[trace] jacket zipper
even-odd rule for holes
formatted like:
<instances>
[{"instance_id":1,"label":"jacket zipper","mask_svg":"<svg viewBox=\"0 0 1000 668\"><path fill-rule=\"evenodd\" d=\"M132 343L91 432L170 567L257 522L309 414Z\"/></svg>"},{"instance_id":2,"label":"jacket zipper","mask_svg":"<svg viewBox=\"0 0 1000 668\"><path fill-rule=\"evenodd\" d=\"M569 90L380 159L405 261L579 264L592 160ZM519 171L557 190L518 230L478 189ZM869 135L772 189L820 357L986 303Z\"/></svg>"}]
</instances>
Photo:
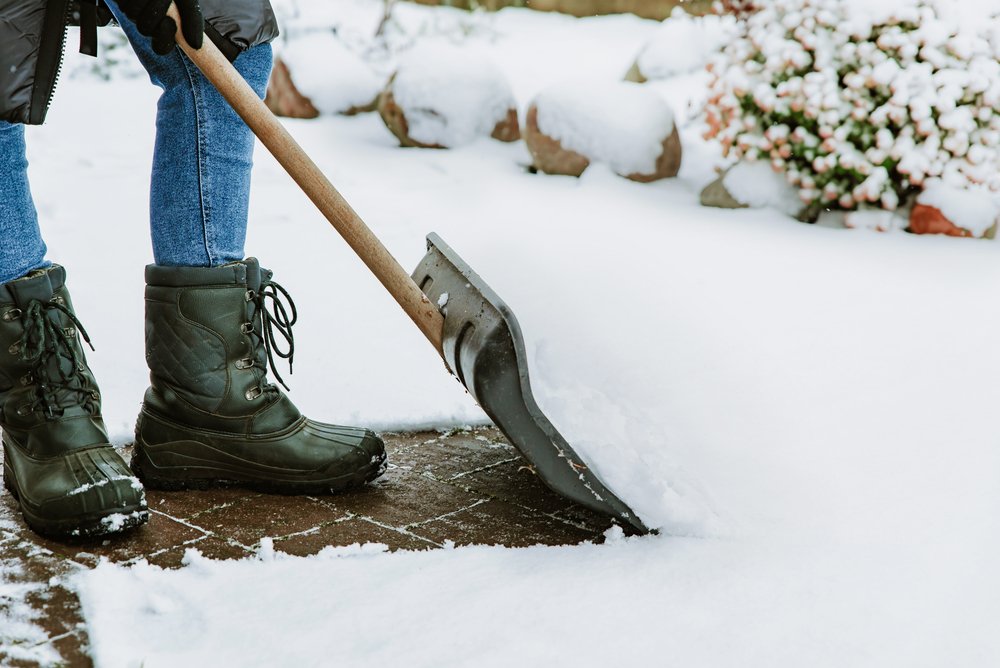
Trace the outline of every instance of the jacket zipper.
<instances>
[{"instance_id":1,"label":"jacket zipper","mask_svg":"<svg viewBox=\"0 0 1000 668\"><path fill-rule=\"evenodd\" d=\"M70 19L71 7L70 0L49 0L47 6L43 22L42 37L38 56L29 117L29 124L41 124L47 113L63 66L67 27Z\"/></svg>"}]
</instances>

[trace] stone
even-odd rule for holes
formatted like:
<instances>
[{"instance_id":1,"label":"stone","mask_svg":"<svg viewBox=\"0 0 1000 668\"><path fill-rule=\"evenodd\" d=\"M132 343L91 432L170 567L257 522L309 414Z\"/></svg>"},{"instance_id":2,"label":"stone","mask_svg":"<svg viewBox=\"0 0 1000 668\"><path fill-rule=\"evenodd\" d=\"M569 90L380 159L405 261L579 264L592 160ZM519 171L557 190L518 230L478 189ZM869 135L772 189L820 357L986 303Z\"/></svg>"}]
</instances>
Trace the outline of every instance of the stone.
<instances>
[{"instance_id":1,"label":"stone","mask_svg":"<svg viewBox=\"0 0 1000 668\"><path fill-rule=\"evenodd\" d=\"M815 222L816 215L810 215L809 207L803 204L796 189L788 183L783 174L775 171L767 161L747 161L738 163L728 168L702 191L699 199L704 206L729 209L754 208L764 208L769 207L804 222Z\"/></svg>"},{"instance_id":2,"label":"stone","mask_svg":"<svg viewBox=\"0 0 1000 668\"><path fill-rule=\"evenodd\" d=\"M918 203L914 206L910 216L909 231L916 234L939 234L958 237L977 238L973 233L954 224L936 207ZM994 239L997 231L997 225L995 224L978 238Z\"/></svg>"},{"instance_id":3,"label":"stone","mask_svg":"<svg viewBox=\"0 0 1000 668\"><path fill-rule=\"evenodd\" d=\"M675 177L679 172L682 159L682 146L679 133L675 125L670 135L664 139L662 143L663 149L656 163L655 170L649 174L642 174L636 173L625 175L628 179L639 182L647 183L666 178Z\"/></svg>"},{"instance_id":4,"label":"stone","mask_svg":"<svg viewBox=\"0 0 1000 668\"><path fill-rule=\"evenodd\" d=\"M318 31L295 37L283 44L280 56L276 57L268 89L267 103L279 114L297 118L314 118L319 115L352 115L374 111L385 80L360 56L348 47L334 32Z\"/></svg>"},{"instance_id":5,"label":"stone","mask_svg":"<svg viewBox=\"0 0 1000 668\"><path fill-rule=\"evenodd\" d=\"M537 104L533 103L529 108L526 116L524 137L533 159L533 166L538 170L548 174L574 176L579 177L591 163L591 158L576 151L564 147L560 141L544 133L539 126ZM676 176L680 169L682 158L682 144L675 124L670 133L662 141L662 149L651 173L628 173L620 175L634 181L645 183Z\"/></svg>"},{"instance_id":6,"label":"stone","mask_svg":"<svg viewBox=\"0 0 1000 668\"><path fill-rule=\"evenodd\" d=\"M508 109L507 116L496 125L491 135L492 138L506 143L511 143L521 140L521 135L520 124L517 109Z\"/></svg>"},{"instance_id":7,"label":"stone","mask_svg":"<svg viewBox=\"0 0 1000 668\"><path fill-rule=\"evenodd\" d=\"M276 57L269 82L264 102L272 112L278 116L291 118L310 119L317 118L320 114L309 98L305 97L296 87L286 64L280 57Z\"/></svg>"},{"instance_id":8,"label":"stone","mask_svg":"<svg viewBox=\"0 0 1000 668\"><path fill-rule=\"evenodd\" d=\"M749 208L748 205L739 201L726 189L724 181L726 175L722 174L716 179L703 189L700 195L700 202L702 206L727 209L738 209Z\"/></svg>"},{"instance_id":9,"label":"stone","mask_svg":"<svg viewBox=\"0 0 1000 668\"><path fill-rule=\"evenodd\" d=\"M488 136L504 142L515 142L521 139L519 118L515 99L505 75L494 63L485 57L471 56L453 47L425 45L407 53L379 97L377 109L386 126L404 147L449 148L469 143L479 137Z\"/></svg>"},{"instance_id":10,"label":"stone","mask_svg":"<svg viewBox=\"0 0 1000 668\"><path fill-rule=\"evenodd\" d=\"M392 79L389 84L379 98L377 110L386 126L399 141L401 146L408 147L429 148L440 149L445 148L442 144L420 142L409 136L409 125L403 110L396 102L392 87Z\"/></svg>"},{"instance_id":11,"label":"stone","mask_svg":"<svg viewBox=\"0 0 1000 668\"><path fill-rule=\"evenodd\" d=\"M533 104L528 110L526 117L524 138L533 159L533 164L536 169L548 174L575 176L580 176L590 164L590 160L581 154L563 147L559 141L545 134L539 129L537 116L538 112L537 106Z\"/></svg>"},{"instance_id":12,"label":"stone","mask_svg":"<svg viewBox=\"0 0 1000 668\"><path fill-rule=\"evenodd\" d=\"M389 84L380 96L377 102L377 109L386 126L399 141L401 146L440 149L447 147L439 143L424 143L413 138L409 131L409 124L404 111L396 101L392 88L392 79ZM521 139L521 133L517 110L512 108L507 111L506 117L496 124L490 135L494 139L507 143L515 142Z\"/></svg>"},{"instance_id":13,"label":"stone","mask_svg":"<svg viewBox=\"0 0 1000 668\"><path fill-rule=\"evenodd\" d=\"M642 72L638 60L636 60L626 74L623 80L636 83L646 83L648 80Z\"/></svg>"},{"instance_id":14,"label":"stone","mask_svg":"<svg viewBox=\"0 0 1000 668\"><path fill-rule=\"evenodd\" d=\"M664 80L701 70L707 66L710 57L732 39L735 29L734 22L722 19L718 16L695 17L682 9L677 9L654 30L640 50L624 80L639 83Z\"/></svg>"}]
</instances>

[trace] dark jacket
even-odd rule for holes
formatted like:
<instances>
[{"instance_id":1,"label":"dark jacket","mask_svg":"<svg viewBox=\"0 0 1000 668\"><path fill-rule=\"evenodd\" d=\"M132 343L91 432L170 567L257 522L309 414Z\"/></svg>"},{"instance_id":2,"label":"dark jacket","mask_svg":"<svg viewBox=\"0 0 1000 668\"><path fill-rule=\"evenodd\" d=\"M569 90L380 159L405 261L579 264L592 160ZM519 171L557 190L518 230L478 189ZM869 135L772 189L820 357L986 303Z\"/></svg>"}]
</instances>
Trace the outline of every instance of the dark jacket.
<instances>
[{"instance_id":1,"label":"dark jacket","mask_svg":"<svg viewBox=\"0 0 1000 668\"><path fill-rule=\"evenodd\" d=\"M69 0L0 0L0 120L18 123L39 124L44 121L61 68L67 27L73 18L75 4ZM200 0L206 23L206 34L221 39L223 49L231 58L241 50L273 40L278 34L276 21L268 0Z\"/></svg>"}]
</instances>

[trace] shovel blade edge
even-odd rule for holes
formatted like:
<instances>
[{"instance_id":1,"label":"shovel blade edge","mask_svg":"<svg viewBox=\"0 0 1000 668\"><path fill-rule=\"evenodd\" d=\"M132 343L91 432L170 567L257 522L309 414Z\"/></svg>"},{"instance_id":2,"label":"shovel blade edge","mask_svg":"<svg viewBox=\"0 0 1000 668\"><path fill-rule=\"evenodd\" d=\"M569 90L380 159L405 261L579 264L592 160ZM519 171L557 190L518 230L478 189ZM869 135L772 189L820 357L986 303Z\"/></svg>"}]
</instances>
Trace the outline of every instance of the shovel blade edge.
<instances>
[{"instance_id":1,"label":"shovel blade edge","mask_svg":"<svg viewBox=\"0 0 1000 668\"><path fill-rule=\"evenodd\" d=\"M427 238L427 253L413 274L413 279L432 303L438 303L444 313L443 354L447 366L509 440L532 465L543 482L555 492L590 509L610 516L637 533L649 533L648 529L633 511L599 479L596 474L574 450L540 409L531 392L524 340L516 317L506 304L465 261L437 235L432 233Z\"/></svg>"}]
</instances>

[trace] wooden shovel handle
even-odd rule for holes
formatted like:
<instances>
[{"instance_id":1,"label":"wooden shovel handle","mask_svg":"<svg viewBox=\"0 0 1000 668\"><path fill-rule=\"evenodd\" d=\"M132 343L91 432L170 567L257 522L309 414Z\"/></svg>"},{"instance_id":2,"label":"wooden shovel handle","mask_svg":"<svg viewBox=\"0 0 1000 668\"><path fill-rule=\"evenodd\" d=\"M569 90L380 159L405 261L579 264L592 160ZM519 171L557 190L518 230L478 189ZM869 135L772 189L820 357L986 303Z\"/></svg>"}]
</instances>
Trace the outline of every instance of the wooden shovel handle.
<instances>
[{"instance_id":1,"label":"wooden shovel handle","mask_svg":"<svg viewBox=\"0 0 1000 668\"><path fill-rule=\"evenodd\" d=\"M412 279L325 176L210 39L204 39L202 48L195 50L186 42L180 29L181 19L176 6L171 4L168 13L178 25L176 42L242 118L258 138L394 298L441 355L444 319L438 308L429 301Z\"/></svg>"}]
</instances>

